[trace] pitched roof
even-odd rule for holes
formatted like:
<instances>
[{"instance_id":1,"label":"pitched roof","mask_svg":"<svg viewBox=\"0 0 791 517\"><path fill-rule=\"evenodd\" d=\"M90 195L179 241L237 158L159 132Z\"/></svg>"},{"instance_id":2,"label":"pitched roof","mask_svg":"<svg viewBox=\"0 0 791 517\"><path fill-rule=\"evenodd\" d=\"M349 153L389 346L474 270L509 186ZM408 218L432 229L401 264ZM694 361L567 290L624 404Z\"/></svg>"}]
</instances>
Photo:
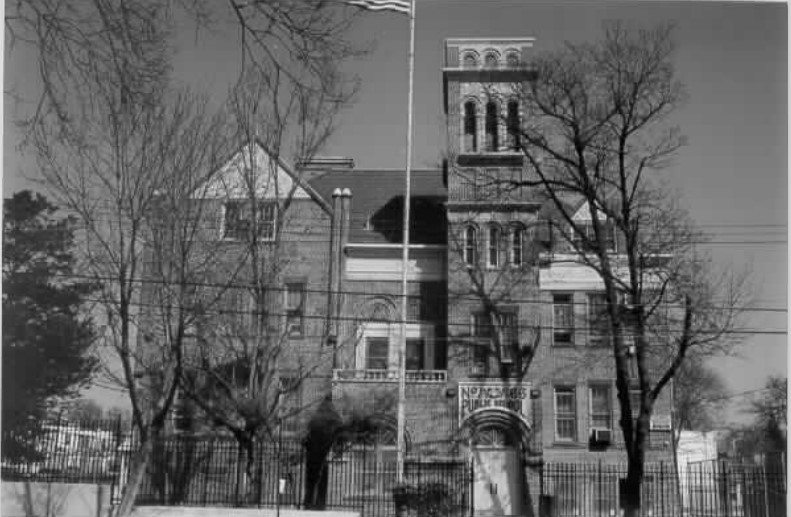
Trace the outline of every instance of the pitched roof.
<instances>
[{"instance_id":1,"label":"pitched roof","mask_svg":"<svg viewBox=\"0 0 791 517\"><path fill-rule=\"evenodd\" d=\"M351 190L350 242L363 243L402 243L402 227L405 174L403 170L395 169L388 170L384 169L352 170L333 170L313 178L308 182L328 203L332 203L332 192L337 188ZM420 169L411 171L411 205L412 223L410 229L412 243L433 244L444 244L447 240L444 204L447 199L447 191L443 183L442 169ZM429 225L424 224L428 220L433 222Z\"/></svg>"}]
</instances>

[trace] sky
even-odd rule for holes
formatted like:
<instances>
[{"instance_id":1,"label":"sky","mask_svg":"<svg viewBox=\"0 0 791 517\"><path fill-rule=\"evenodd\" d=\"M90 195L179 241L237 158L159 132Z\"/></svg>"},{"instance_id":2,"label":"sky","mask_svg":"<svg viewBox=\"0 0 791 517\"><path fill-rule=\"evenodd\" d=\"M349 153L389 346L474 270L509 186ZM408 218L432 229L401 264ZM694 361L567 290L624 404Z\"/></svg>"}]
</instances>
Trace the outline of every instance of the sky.
<instances>
[{"instance_id":1,"label":"sky","mask_svg":"<svg viewBox=\"0 0 791 517\"><path fill-rule=\"evenodd\" d=\"M414 167L437 167L445 144L441 65L445 37L535 37L534 52L556 49L566 41L583 42L600 37L602 21L616 19L647 25L668 21L676 23L676 77L685 84L690 99L673 117L689 140L670 168L663 173L699 226L711 234L713 243L708 247L717 265L751 273L751 298L743 327L762 332L747 335L731 356L713 361L732 394L728 420L746 419L739 409L754 390L761 389L769 375L786 375L788 363L786 334L767 332L787 329L788 258L787 249L788 150L787 5L782 3L552 1L498 0L417 0L414 108ZM359 168L395 168L404 166L406 133L408 17L394 13L372 13L362 16L349 37L372 52L347 65L346 71L361 78L361 88L354 104L342 113L336 133L320 154L351 157ZM231 30L198 36L187 27L179 40L174 72L178 80L221 100L239 65L238 38ZM18 92L30 93L35 62L19 47L5 55L3 192L5 196L30 184L23 176L35 174L32 162L17 153L18 135L10 121L32 108L32 99Z\"/></svg>"}]
</instances>

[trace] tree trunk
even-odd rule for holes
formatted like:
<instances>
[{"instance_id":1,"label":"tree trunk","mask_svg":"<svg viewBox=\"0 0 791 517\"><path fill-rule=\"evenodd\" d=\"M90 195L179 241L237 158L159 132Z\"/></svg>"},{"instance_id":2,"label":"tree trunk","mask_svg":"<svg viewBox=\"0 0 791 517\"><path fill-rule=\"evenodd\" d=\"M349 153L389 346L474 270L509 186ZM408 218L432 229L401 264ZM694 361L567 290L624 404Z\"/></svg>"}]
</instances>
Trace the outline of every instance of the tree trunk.
<instances>
[{"instance_id":1,"label":"tree trunk","mask_svg":"<svg viewBox=\"0 0 791 517\"><path fill-rule=\"evenodd\" d=\"M150 439L140 444L135 452L127 481L123 489L123 494L119 505L114 517L128 517L131 513L140 487L143 481L151 455L153 441Z\"/></svg>"}]
</instances>

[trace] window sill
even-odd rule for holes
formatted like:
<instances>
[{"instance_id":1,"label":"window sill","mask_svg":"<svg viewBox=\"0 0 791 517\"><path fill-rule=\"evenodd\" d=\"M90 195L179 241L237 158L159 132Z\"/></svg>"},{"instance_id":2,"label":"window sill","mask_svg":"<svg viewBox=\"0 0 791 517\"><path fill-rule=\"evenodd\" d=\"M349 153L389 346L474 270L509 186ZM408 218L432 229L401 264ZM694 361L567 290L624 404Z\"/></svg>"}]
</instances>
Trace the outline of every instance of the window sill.
<instances>
[{"instance_id":1,"label":"window sill","mask_svg":"<svg viewBox=\"0 0 791 517\"><path fill-rule=\"evenodd\" d=\"M573 449L581 449L586 448L586 444L576 441L562 441L554 440L552 444L553 447Z\"/></svg>"}]
</instances>

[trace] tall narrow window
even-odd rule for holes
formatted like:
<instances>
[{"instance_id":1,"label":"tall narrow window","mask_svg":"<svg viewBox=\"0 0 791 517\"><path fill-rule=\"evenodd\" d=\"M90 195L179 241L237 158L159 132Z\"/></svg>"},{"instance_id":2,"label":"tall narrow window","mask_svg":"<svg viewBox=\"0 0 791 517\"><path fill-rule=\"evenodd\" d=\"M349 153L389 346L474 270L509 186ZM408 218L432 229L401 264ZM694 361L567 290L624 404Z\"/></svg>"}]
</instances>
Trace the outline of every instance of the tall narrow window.
<instances>
[{"instance_id":1,"label":"tall narrow window","mask_svg":"<svg viewBox=\"0 0 791 517\"><path fill-rule=\"evenodd\" d=\"M520 133L521 129L520 124L519 109L519 105L517 101L509 101L507 107L507 121L508 143L509 150L519 150L520 146Z\"/></svg>"},{"instance_id":2,"label":"tall narrow window","mask_svg":"<svg viewBox=\"0 0 791 517\"><path fill-rule=\"evenodd\" d=\"M519 333L518 322L518 313L514 311L500 313L500 358L502 363L513 363L516 357L516 353L518 346L518 337Z\"/></svg>"},{"instance_id":3,"label":"tall narrow window","mask_svg":"<svg viewBox=\"0 0 791 517\"><path fill-rule=\"evenodd\" d=\"M561 387L559 386L554 388L555 407L555 439L558 441L576 441L576 404L575 389L572 387Z\"/></svg>"},{"instance_id":4,"label":"tall narrow window","mask_svg":"<svg viewBox=\"0 0 791 517\"><path fill-rule=\"evenodd\" d=\"M512 227L511 240L511 264L516 267L520 267L523 265L524 257L524 250L523 250L525 230L521 225L516 225Z\"/></svg>"},{"instance_id":5,"label":"tall narrow window","mask_svg":"<svg viewBox=\"0 0 791 517\"><path fill-rule=\"evenodd\" d=\"M611 389L609 385L605 384L595 385L590 386L589 393L590 427L600 429L612 429L612 404Z\"/></svg>"},{"instance_id":6,"label":"tall narrow window","mask_svg":"<svg viewBox=\"0 0 791 517\"><path fill-rule=\"evenodd\" d=\"M573 341L574 325L572 296L569 294L555 294L553 297L553 344L557 346L566 346L571 345Z\"/></svg>"},{"instance_id":7,"label":"tall narrow window","mask_svg":"<svg viewBox=\"0 0 791 517\"><path fill-rule=\"evenodd\" d=\"M425 340L422 338L407 338L406 343L406 370L423 370L425 367Z\"/></svg>"},{"instance_id":8,"label":"tall narrow window","mask_svg":"<svg viewBox=\"0 0 791 517\"><path fill-rule=\"evenodd\" d=\"M464 152L474 153L478 151L477 132L477 108L476 103L472 101L469 101L464 104Z\"/></svg>"},{"instance_id":9,"label":"tall narrow window","mask_svg":"<svg viewBox=\"0 0 791 517\"><path fill-rule=\"evenodd\" d=\"M365 363L366 369L371 369L384 370L388 369L389 349L389 341L387 337L366 337L366 359Z\"/></svg>"},{"instance_id":10,"label":"tall narrow window","mask_svg":"<svg viewBox=\"0 0 791 517\"><path fill-rule=\"evenodd\" d=\"M291 282L286 284L286 298L285 302L286 316L286 328L289 335L296 336L304 335L304 321L306 290L305 282Z\"/></svg>"},{"instance_id":11,"label":"tall narrow window","mask_svg":"<svg viewBox=\"0 0 791 517\"><path fill-rule=\"evenodd\" d=\"M496 152L499 148L499 140L498 107L496 102L491 101L486 104L485 122L486 142L486 150L490 152Z\"/></svg>"},{"instance_id":12,"label":"tall narrow window","mask_svg":"<svg viewBox=\"0 0 791 517\"><path fill-rule=\"evenodd\" d=\"M472 335L474 338L470 348L471 354L471 373L478 375L486 375L488 372L488 359L494 331L491 319L488 314L483 312L473 314L472 319Z\"/></svg>"},{"instance_id":13,"label":"tall narrow window","mask_svg":"<svg viewBox=\"0 0 791 517\"><path fill-rule=\"evenodd\" d=\"M498 267L500 264L500 252L499 248L500 244L500 228L496 225L489 225L488 234L488 244L487 263L489 267Z\"/></svg>"},{"instance_id":14,"label":"tall narrow window","mask_svg":"<svg viewBox=\"0 0 791 517\"><path fill-rule=\"evenodd\" d=\"M470 265L474 265L476 261L477 239L477 233L475 227L470 225L465 228L464 233L464 243L463 256L465 264Z\"/></svg>"},{"instance_id":15,"label":"tall narrow window","mask_svg":"<svg viewBox=\"0 0 791 517\"><path fill-rule=\"evenodd\" d=\"M589 336L588 343L592 346L605 346L609 345L609 323L607 315L607 299L604 293L598 292L588 294L588 330Z\"/></svg>"}]
</instances>

